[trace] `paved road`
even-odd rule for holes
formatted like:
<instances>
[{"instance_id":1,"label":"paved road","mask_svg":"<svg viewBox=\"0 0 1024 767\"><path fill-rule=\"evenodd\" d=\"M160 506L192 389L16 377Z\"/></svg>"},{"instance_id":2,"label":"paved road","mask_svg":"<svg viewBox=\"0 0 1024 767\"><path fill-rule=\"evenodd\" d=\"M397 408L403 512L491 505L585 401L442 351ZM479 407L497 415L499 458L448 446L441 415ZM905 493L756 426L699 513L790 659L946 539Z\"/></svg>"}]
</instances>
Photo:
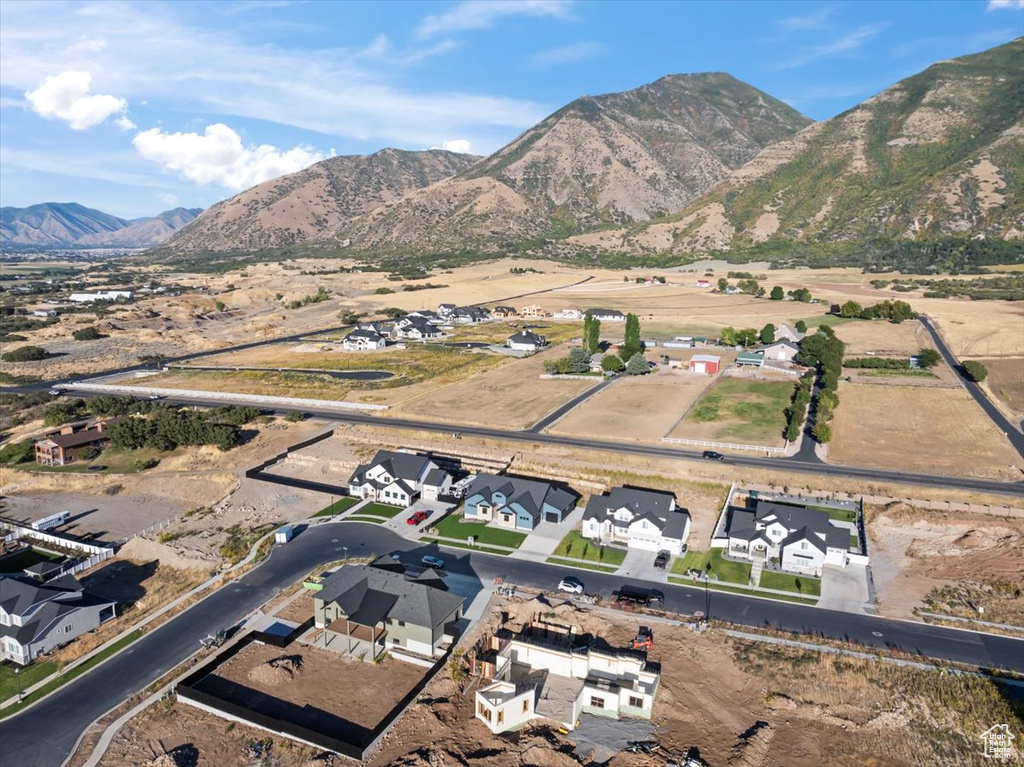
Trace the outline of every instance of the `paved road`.
<instances>
[{"instance_id":1,"label":"paved road","mask_svg":"<svg viewBox=\"0 0 1024 767\"><path fill-rule=\"evenodd\" d=\"M588 400L613 383L618 377L606 378L596 385L584 391L544 417L527 430L531 433L539 433L556 422L577 406Z\"/></svg>"},{"instance_id":2,"label":"paved road","mask_svg":"<svg viewBox=\"0 0 1024 767\"><path fill-rule=\"evenodd\" d=\"M0 763L14 767L58 767L71 752L81 732L97 718L180 663L195 650L201 637L237 622L282 589L288 587L319 564L341 558L344 545L351 556L400 551L405 561L416 563L424 553L438 554L435 548L406 540L374 524L330 523L304 530L285 546L276 547L268 562L143 637L128 652L82 676L30 710L0 723ZM770 626L787 631L817 634L878 649L897 648L929 658L957 661L981 667L1024 672L1024 641L923 624L824 610L808 606L766 600L684 586L662 585L668 611L689 615L701 610L715 618L750 627ZM550 589L565 573L560 567L460 550L445 550L442 555L462 594L471 596L501 575L506 583ZM582 576L589 592L607 597L624 582L643 587L643 582L595 572Z\"/></svg>"},{"instance_id":3,"label":"paved road","mask_svg":"<svg viewBox=\"0 0 1024 767\"><path fill-rule=\"evenodd\" d=\"M461 434L501 440L516 443L559 445L627 454L684 459L701 459L701 451L629 442L621 443L577 437L451 424L333 410L303 409L311 416L327 420L373 426L379 428L413 429L450 435L454 432ZM940 475L927 475L830 464L814 461L802 461L794 457L786 459L761 458L750 456L729 456L727 463L779 471L852 478L875 481L888 481L921 485L925 487L943 487L1019 497L1024 493L1024 482L1007 482ZM214 407L233 403L228 393L215 400L183 395L164 398L167 402ZM96 392L76 392L76 396L95 396ZM235 404L251 406L251 402L239 400ZM292 408L282 408L279 412L283 413Z\"/></svg>"},{"instance_id":4,"label":"paved road","mask_svg":"<svg viewBox=\"0 0 1024 767\"><path fill-rule=\"evenodd\" d=\"M981 387L965 375L961 365L928 317L922 315L919 319L929 332L937 348L947 364L954 370L967 390L983 409L999 430L1005 434L1018 453L1024 456L1024 435L992 402Z\"/></svg>"}]
</instances>

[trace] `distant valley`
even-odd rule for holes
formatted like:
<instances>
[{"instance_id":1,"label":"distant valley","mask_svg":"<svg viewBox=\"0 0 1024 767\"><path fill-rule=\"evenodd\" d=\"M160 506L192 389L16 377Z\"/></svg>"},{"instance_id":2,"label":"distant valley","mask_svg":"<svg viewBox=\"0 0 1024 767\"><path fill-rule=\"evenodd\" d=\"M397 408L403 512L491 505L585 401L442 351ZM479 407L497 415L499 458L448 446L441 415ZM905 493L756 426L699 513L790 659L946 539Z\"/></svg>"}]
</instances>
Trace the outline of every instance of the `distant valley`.
<instances>
[{"instance_id":1,"label":"distant valley","mask_svg":"<svg viewBox=\"0 0 1024 767\"><path fill-rule=\"evenodd\" d=\"M35 248L65 248L69 247L98 248L118 247L125 248L145 248L160 245L192 221L201 213L201 209L174 208L156 216L127 220L75 203L59 203L47 202L23 208L8 207L0 208L0 246Z\"/></svg>"}]
</instances>

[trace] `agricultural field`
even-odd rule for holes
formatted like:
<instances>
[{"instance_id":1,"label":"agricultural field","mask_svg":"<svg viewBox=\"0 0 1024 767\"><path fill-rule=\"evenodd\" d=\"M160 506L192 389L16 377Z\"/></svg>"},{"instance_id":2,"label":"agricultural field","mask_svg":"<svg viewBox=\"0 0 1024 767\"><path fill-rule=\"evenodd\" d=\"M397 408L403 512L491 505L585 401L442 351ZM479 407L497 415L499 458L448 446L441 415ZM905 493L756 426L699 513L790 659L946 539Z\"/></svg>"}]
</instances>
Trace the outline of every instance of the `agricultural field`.
<instances>
[{"instance_id":1,"label":"agricultural field","mask_svg":"<svg viewBox=\"0 0 1024 767\"><path fill-rule=\"evenodd\" d=\"M569 413L547 430L552 433L622 440L659 441L666 435L712 382L711 378L694 374L676 373L655 374L622 378Z\"/></svg>"},{"instance_id":2,"label":"agricultural field","mask_svg":"<svg viewBox=\"0 0 1024 767\"><path fill-rule=\"evenodd\" d=\"M1001 359L984 359L980 360L986 367L989 375L982 385L988 392L991 398L1013 417L1019 420L1024 416L1024 359L1020 358Z\"/></svg>"},{"instance_id":3,"label":"agricultural field","mask_svg":"<svg viewBox=\"0 0 1024 767\"><path fill-rule=\"evenodd\" d=\"M562 347L548 349L534 356L522 359L499 359L499 363L476 375L446 386L433 388L427 397L425 393L404 400L388 413L432 420L443 418L453 422L511 428L525 428L573 397L599 382L600 378L592 381L540 379L545 361L563 356L568 352Z\"/></svg>"},{"instance_id":4,"label":"agricultural field","mask_svg":"<svg viewBox=\"0 0 1024 767\"><path fill-rule=\"evenodd\" d=\"M836 463L897 469L924 473L1016 479L1020 478L1020 457L966 391L962 389L851 384L842 382L838 391L839 402L834 421L834 437L829 446L829 458Z\"/></svg>"},{"instance_id":5,"label":"agricultural field","mask_svg":"<svg viewBox=\"0 0 1024 767\"><path fill-rule=\"evenodd\" d=\"M912 355L922 348L932 348L930 336L925 328L917 320L906 321L898 324L877 320L859 320L836 325L836 336L846 344L845 357L861 357L873 352L881 356L899 357Z\"/></svg>"},{"instance_id":6,"label":"agricultural field","mask_svg":"<svg viewBox=\"0 0 1024 767\"><path fill-rule=\"evenodd\" d=\"M784 410L789 404L795 385L791 380L771 381L749 378L723 377L701 397L683 420L671 433L671 437L771 446L784 445L785 415Z\"/></svg>"},{"instance_id":7,"label":"agricultural field","mask_svg":"<svg viewBox=\"0 0 1024 767\"><path fill-rule=\"evenodd\" d=\"M957 358L1019 357L1024 356L1024 302L986 300L976 301L908 298L915 310L928 314Z\"/></svg>"}]
</instances>

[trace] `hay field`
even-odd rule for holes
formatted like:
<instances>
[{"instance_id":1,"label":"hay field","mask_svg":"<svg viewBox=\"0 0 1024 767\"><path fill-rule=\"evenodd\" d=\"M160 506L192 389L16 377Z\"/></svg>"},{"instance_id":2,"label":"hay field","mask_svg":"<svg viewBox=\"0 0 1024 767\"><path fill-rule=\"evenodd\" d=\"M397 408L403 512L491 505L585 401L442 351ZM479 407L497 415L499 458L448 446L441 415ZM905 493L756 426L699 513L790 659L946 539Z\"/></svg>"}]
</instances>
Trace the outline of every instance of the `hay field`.
<instances>
[{"instance_id":1,"label":"hay field","mask_svg":"<svg viewBox=\"0 0 1024 767\"><path fill-rule=\"evenodd\" d=\"M980 361L988 368L988 377L982 384L991 398L1008 414L1018 419L1024 417L1024 359L1017 358L1007 359L984 359Z\"/></svg>"},{"instance_id":2,"label":"hay field","mask_svg":"<svg viewBox=\"0 0 1024 767\"><path fill-rule=\"evenodd\" d=\"M623 378L578 407L548 429L550 433L611 439L659 442L699 397L712 379L698 375L665 373Z\"/></svg>"},{"instance_id":3,"label":"hay field","mask_svg":"<svg viewBox=\"0 0 1024 767\"><path fill-rule=\"evenodd\" d=\"M565 346L549 349L532 357L515 360L508 360L496 367L461 381L404 400L388 414L422 418L426 420L450 420L454 423L460 423L510 428L526 428L565 402L599 382L599 377L592 381L574 380L540 380L544 361L565 355Z\"/></svg>"},{"instance_id":4,"label":"hay field","mask_svg":"<svg viewBox=\"0 0 1024 767\"><path fill-rule=\"evenodd\" d=\"M933 299L912 299L911 303L915 310L928 314L955 355L960 359L1024 356L1024 302L996 301L976 301Z\"/></svg>"},{"instance_id":5,"label":"hay field","mask_svg":"<svg viewBox=\"0 0 1024 767\"><path fill-rule=\"evenodd\" d=\"M869 352L874 352L883 356L909 356L924 347L932 347L930 336L923 326L915 320L908 321L898 324L877 320L873 321L858 321L840 324L835 327L836 336L846 344L845 356L850 357L863 356Z\"/></svg>"},{"instance_id":6,"label":"hay field","mask_svg":"<svg viewBox=\"0 0 1024 767\"><path fill-rule=\"evenodd\" d=\"M829 446L830 462L949 475L1019 479L1021 460L1012 447L965 390L957 389L848 384L840 383L838 394L840 403L834 418L834 437Z\"/></svg>"},{"instance_id":7,"label":"hay field","mask_svg":"<svg viewBox=\"0 0 1024 767\"><path fill-rule=\"evenodd\" d=\"M770 381L748 378L720 378L715 385L706 391L686 417L672 432L670 437L772 446L784 445L785 416L784 410L788 406L796 381Z\"/></svg>"}]
</instances>

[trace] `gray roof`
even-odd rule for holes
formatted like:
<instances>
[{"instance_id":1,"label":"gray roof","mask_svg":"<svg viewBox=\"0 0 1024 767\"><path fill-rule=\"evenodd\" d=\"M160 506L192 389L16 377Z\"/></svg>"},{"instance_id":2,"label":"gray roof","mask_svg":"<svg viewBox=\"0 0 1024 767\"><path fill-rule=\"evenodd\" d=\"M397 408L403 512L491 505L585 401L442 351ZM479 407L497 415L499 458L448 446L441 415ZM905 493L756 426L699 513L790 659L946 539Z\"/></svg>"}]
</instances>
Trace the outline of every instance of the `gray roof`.
<instances>
[{"instance_id":1,"label":"gray roof","mask_svg":"<svg viewBox=\"0 0 1024 767\"><path fill-rule=\"evenodd\" d=\"M366 328L357 328L349 333L345 338L345 340L363 338L375 341L383 340L382 336L375 330Z\"/></svg>"},{"instance_id":2,"label":"gray roof","mask_svg":"<svg viewBox=\"0 0 1024 767\"><path fill-rule=\"evenodd\" d=\"M418 454L382 450L377 452L373 460L368 464L358 466L349 481L350 484L361 484L365 481L363 476L369 469L379 465L383 466L389 475L400 480L417 481L426 468L433 465L429 458Z\"/></svg>"},{"instance_id":3,"label":"gray roof","mask_svg":"<svg viewBox=\"0 0 1024 767\"><path fill-rule=\"evenodd\" d=\"M614 487L607 495L591 496L584 512L583 520L595 517L602 518L620 508L626 507L637 516L652 514L659 517L664 517L668 514L674 500L674 496L668 493L623 487Z\"/></svg>"},{"instance_id":4,"label":"gray roof","mask_svg":"<svg viewBox=\"0 0 1024 767\"><path fill-rule=\"evenodd\" d=\"M783 548L798 542L805 540L821 552L825 554L826 548L825 541L815 532L804 526L788 535L780 544Z\"/></svg>"},{"instance_id":5,"label":"gray roof","mask_svg":"<svg viewBox=\"0 0 1024 767\"><path fill-rule=\"evenodd\" d=\"M825 535L831 526L829 515L824 512L811 509L801 506L795 506L759 500L756 505L755 518L758 523L767 525L777 520L792 532L805 526L812 531L821 535Z\"/></svg>"},{"instance_id":6,"label":"gray roof","mask_svg":"<svg viewBox=\"0 0 1024 767\"><path fill-rule=\"evenodd\" d=\"M14 638L20 645L27 646L46 634L49 628L60 618L81 608L99 605L116 604L113 600L102 598L84 591L80 583L72 575L64 575L44 585L28 577L0 575L0 606L10 614L22 616L34 606L42 603L22 626L0 625L0 636Z\"/></svg>"},{"instance_id":7,"label":"gray roof","mask_svg":"<svg viewBox=\"0 0 1024 767\"><path fill-rule=\"evenodd\" d=\"M598 308L591 308L586 311L587 314L603 316L611 316L620 317L624 316L621 311Z\"/></svg>"},{"instance_id":8,"label":"gray roof","mask_svg":"<svg viewBox=\"0 0 1024 767\"><path fill-rule=\"evenodd\" d=\"M466 490L467 499L479 494L490 500L496 492L505 496L507 506L517 502L535 519L539 518L542 507L546 504L564 511L575 502L576 496L565 490L554 486L547 482L488 474L479 474Z\"/></svg>"},{"instance_id":9,"label":"gray roof","mask_svg":"<svg viewBox=\"0 0 1024 767\"><path fill-rule=\"evenodd\" d=\"M432 585L432 579L410 580L401 574L374 567L360 565L343 567L323 580L323 589L314 596L326 604L336 603L346 615L355 620L362 618L370 625L386 618L403 621L415 625L433 628L439 625L464 603L462 598Z\"/></svg>"},{"instance_id":10,"label":"gray roof","mask_svg":"<svg viewBox=\"0 0 1024 767\"><path fill-rule=\"evenodd\" d=\"M664 526L661 532L664 538L673 539L682 539L689 516L688 512L678 509L666 515Z\"/></svg>"},{"instance_id":11,"label":"gray roof","mask_svg":"<svg viewBox=\"0 0 1024 767\"><path fill-rule=\"evenodd\" d=\"M429 470L423 481L424 485L435 487L440 486L448 475L445 471L439 468Z\"/></svg>"},{"instance_id":12,"label":"gray roof","mask_svg":"<svg viewBox=\"0 0 1024 767\"><path fill-rule=\"evenodd\" d=\"M763 534L757 528L755 522L755 517L754 512L737 509L732 509L730 515L728 533L731 538L736 538L742 540L751 541L764 538Z\"/></svg>"},{"instance_id":13,"label":"gray roof","mask_svg":"<svg viewBox=\"0 0 1024 767\"><path fill-rule=\"evenodd\" d=\"M546 343L545 337L528 330L523 330L514 334L508 338L508 343L532 344L542 346Z\"/></svg>"},{"instance_id":14,"label":"gray roof","mask_svg":"<svg viewBox=\"0 0 1024 767\"><path fill-rule=\"evenodd\" d=\"M830 524L829 528L826 533L826 545L831 548L837 548L845 550L849 550L850 546L851 532L847 529Z\"/></svg>"}]
</instances>

